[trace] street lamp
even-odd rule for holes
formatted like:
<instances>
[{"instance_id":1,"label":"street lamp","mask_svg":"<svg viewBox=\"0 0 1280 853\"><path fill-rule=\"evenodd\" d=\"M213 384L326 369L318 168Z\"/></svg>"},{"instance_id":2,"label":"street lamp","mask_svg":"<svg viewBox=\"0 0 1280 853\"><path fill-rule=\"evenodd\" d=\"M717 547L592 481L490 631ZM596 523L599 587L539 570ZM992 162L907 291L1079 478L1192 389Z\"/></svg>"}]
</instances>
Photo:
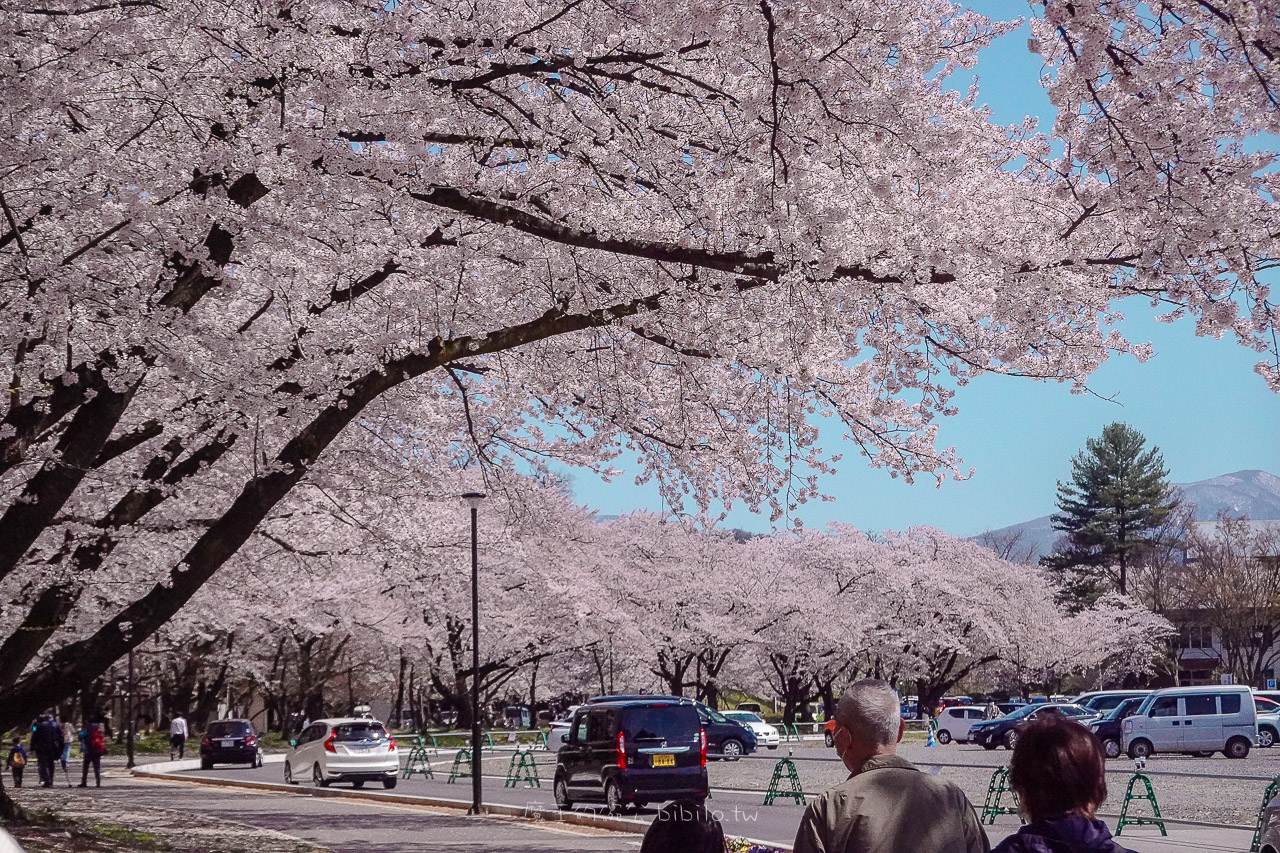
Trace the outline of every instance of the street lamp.
<instances>
[{"instance_id":1,"label":"street lamp","mask_svg":"<svg viewBox=\"0 0 1280 853\"><path fill-rule=\"evenodd\" d=\"M482 815L482 782L480 700L479 695L480 668L479 663L478 554L478 509L486 494L475 492L469 492L462 495L470 506L471 532L472 603L472 645L473 673L471 691L472 734L471 739L472 805L467 814Z\"/></svg>"}]
</instances>

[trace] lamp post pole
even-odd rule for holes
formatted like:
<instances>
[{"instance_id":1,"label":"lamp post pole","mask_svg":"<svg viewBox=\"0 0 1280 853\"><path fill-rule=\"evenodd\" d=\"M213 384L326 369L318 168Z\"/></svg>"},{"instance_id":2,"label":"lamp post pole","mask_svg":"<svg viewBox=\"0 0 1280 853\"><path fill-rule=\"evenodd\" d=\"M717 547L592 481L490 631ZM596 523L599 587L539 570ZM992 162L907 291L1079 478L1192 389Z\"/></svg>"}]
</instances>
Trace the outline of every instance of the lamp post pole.
<instances>
[{"instance_id":1,"label":"lamp post pole","mask_svg":"<svg viewBox=\"0 0 1280 853\"><path fill-rule=\"evenodd\" d=\"M472 602L472 664L471 705L472 727L471 739L472 805L467 814L482 815L482 776L481 745L479 640L478 573L478 508L485 495L478 492L469 492L462 496L470 505L471 535Z\"/></svg>"}]
</instances>

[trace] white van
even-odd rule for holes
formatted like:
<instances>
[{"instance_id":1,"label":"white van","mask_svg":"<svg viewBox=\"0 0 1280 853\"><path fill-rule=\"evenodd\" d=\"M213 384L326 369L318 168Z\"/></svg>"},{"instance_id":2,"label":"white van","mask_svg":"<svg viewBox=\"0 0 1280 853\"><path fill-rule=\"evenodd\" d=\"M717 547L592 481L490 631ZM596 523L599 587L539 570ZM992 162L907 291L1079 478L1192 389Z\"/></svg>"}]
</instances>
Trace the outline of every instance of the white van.
<instances>
[{"instance_id":1,"label":"white van","mask_svg":"<svg viewBox=\"0 0 1280 853\"><path fill-rule=\"evenodd\" d=\"M1245 758L1258 741L1257 715L1251 691L1247 686L1202 686L1156 690L1144 701L1135 714L1122 721L1124 747L1131 758L1145 757L1156 752L1169 752L1208 755L1221 750L1228 758Z\"/></svg>"}]
</instances>

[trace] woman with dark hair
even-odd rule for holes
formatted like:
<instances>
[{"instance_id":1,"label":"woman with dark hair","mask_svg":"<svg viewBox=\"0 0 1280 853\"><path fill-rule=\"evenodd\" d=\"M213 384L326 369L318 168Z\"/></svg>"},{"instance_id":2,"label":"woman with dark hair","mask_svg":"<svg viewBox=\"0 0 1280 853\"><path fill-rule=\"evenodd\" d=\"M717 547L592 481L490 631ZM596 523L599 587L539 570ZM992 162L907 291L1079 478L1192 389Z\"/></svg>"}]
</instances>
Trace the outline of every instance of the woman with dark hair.
<instances>
[{"instance_id":1,"label":"woman with dark hair","mask_svg":"<svg viewBox=\"0 0 1280 853\"><path fill-rule=\"evenodd\" d=\"M678 800L670 803L659 812L643 838L640 853L725 853L726 845L723 830L718 820L710 814L702 804L689 800Z\"/></svg>"},{"instance_id":2,"label":"woman with dark hair","mask_svg":"<svg viewBox=\"0 0 1280 853\"><path fill-rule=\"evenodd\" d=\"M1096 809L1106 800L1105 758L1102 746L1095 736L1081 725L1057 714L1050 714L1032 722L1020 731L1010 764L1010 785L1019 798L1020 810L1030 822L994 848L994 853L1132 853L1114 841L1106 825L1095 817Z\"/></svg>"}]
</instances>

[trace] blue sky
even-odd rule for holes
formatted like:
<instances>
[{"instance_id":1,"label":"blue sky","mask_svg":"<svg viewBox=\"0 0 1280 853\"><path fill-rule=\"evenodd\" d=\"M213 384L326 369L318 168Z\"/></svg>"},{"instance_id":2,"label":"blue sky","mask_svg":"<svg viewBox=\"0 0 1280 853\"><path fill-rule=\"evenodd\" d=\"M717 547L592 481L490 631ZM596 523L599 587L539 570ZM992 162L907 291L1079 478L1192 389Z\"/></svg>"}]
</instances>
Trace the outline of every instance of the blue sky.
<instances>
[{"instance_id":1,"label":"blue sky","mask_svg":"<svg viewBox=\"0 0 1280 853\"><path fill-rule=\"evenodd\" d=\"M801 507L797 514L810 528L838 520L866 529L898 529L925 523L958 535L970 535L1053 512L1055 481L1068 477L1070 457L1112 420L1128 422L1162 450L1173 481L1189 482L1246 469L1262 469L1280 475L1280 400L1251 368L1260 357L1231 340L1196 337L1193 322L1162 324L1149 319L1154 312L1140 299L1122 306L1130 318L1120 327L1134 342L1151 341L1157 354L1144 365L1124 356L1110 359L1089 382L1098 396L1072 395L1067 386L985 375L959 391L955 400L961 412L939 424L941 446L954 446L976 475L964 482L946 481L939 490L930 477L920 477L914 486L891 478L886 471L867 468L850 447L838 473L823 480L823 489L837 500ZM981 94L999 124L1017 123L1028 114L1051 120L1052 108L1038 82L1041 60L1027 50L1028 26L985 48L977 68ZM640 508L661 510L656 488L635 486L631 475L606 484L585 470L568 471L577 499L604 514L617 514ZM988 0L967 5L996 19L1007 20L1028 14L1023 0ZM730 514L727 524L756 532L769 529L769 519L738 508ZM823 446L834 450L840 443L840 429L833 427L823 430ZM952 85L961 90L971 83L967 72L953 78Z\"/></svg>"}]
</instances>

